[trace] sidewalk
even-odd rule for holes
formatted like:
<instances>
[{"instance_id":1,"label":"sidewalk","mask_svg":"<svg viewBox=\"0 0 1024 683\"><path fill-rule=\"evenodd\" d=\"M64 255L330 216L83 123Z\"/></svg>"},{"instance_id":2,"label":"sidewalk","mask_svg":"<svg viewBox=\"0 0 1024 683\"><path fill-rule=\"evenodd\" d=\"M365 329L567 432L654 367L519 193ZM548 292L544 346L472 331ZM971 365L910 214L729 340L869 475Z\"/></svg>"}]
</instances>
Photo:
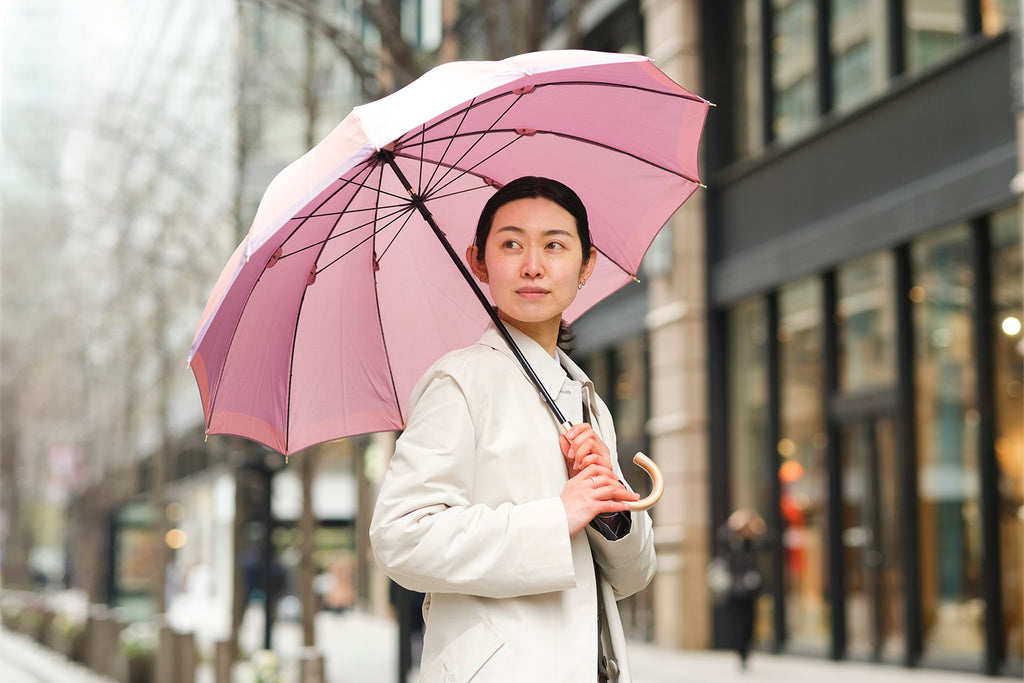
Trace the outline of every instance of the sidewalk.
<instances>
[{"instance_id":1,"label":"sidewalk","mask_svg":"<svg viewBox=\"0 0 1024 683\"><path fill-rule=\"evenodd\" d=\"M97 675L81 665L71 662L56 652L46 648L26 636L0 627L0 680L4 683L113 683L111 679Z\"/></svg>"},{"instance_id":2,"label":"sidewalk","mask_svg":"<svg viewBox=\"0 0 1024 683\"><path fill-rule=\"evenodd\" d=\"M635 683L862 683L981 683L987 681L1003 682L1013 679L922 669L909 670L898 666L843 662L753 652L747 671L742 671L733 653L714 651L687 651L662 648L646 643L635 642L630 645L629 656ZM321 613L317 619L317 644L325 656L327 683L395 683L397 679L397 627L393 621L357 612L344 615ZM4 683L112 683L110 679L98 676L19 634L0 629L0 680ZM293 663L301 650L301 630L296 623L281 623L274 630L274 646L284 664ZM198 671L197 683L212 683L213 675L208 665ZM242 638L258 641L258 632L251 628ZM407 680L415 683L415 674Z\"/></svg>"},{"instance_id":3,"label":"sidewalk","mask_svg":"<svg viewBox=\"0 0 1024 683\"><path fill-rule=\"evenodd\" d=\"M981 683L985 681L1008 681L1012 679L925 669L908 669L898 666L834 661L796 656L752 653L747 671L742 670L734 653L719 651L688 651L663 648L646 643L634 642L629 645L629 659L635 683L864 683ZM397 630L394 622L358 613L342 616L320 614L317 625L318 641L327 659L327 675L329 683L392 683L396 682ZM416 681L415 676L409 676L410 683Z\"/></svg>"}]
</instances>

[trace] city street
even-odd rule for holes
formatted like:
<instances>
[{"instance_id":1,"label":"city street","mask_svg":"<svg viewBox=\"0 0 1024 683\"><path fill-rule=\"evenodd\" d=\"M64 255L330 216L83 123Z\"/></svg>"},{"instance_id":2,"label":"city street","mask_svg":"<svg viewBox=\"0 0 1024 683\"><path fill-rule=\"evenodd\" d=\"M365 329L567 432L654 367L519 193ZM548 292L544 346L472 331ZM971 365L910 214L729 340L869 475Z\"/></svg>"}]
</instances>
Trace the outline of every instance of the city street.
<instances>
[{"instance_id":1,"label":"city street","mask_svg":"<svg viewBox=\"0 0 1024 683\"><path fill-rule=\"evenodd\" d=\"M900 667L854 663L836 663L817 659L754 653L747 671L743 671L732 653L671 650L642 643L632 643L630 653L635 683L724 683L756 681L766 683L859 683L865 681L876 683L926 682L931 683L980 683L991 679L985 676L928 670L908 670ZM396 683L396 627L392 621L354 612L343 616L322 613L318 621L318 640L326 657L327 680L331 683ZM22 636L0 629L0 680L4 683L110 683L110 679L99 677ZM281 624L275 632L275 647L285 663L294 659L299 650L301 636L296 624ZM213 683L212 670L204 666L197 674L198 683ZM246 683L249 679L240 674L235 680ZM416 680L415 675L409 675L410 683Z\"/></svg>"}]
</instances>

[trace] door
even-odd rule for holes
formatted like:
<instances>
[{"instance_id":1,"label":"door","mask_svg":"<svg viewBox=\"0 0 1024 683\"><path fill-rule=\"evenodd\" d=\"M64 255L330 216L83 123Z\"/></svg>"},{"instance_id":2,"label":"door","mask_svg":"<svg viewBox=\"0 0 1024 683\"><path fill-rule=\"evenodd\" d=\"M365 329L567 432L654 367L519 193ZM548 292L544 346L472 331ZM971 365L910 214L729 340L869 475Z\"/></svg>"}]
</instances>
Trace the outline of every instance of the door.
<instances>
[{"instance_id":1,"label":"door","mask_svg":"<svg viewBox=\"0 0 1024 683\"><path fill-rule=\"evenodd\" d=\"M846 653L852 659L899 662L905 651L905 630L903 622L903 580L899 516L895 420L886 416L867 416L845 424L840 429L840 452L842 472L841 532L839 540L842 546L846 627Z\"/></svg>"}]
</instances>

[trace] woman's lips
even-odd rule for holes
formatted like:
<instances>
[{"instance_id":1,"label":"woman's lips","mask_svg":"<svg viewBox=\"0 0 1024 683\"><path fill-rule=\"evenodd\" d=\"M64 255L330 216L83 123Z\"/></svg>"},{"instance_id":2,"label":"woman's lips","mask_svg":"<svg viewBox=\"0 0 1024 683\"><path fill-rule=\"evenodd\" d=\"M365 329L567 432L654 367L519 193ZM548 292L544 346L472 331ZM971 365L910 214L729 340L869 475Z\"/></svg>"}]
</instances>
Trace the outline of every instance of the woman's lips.
<instances>
[{"instance_id":1,"label":"woman's lips","mask_svg":"<svg viewBox=\"0 0 1024 683\"><path fill-rule=\"evenodd\" d=\"M516 293L525 298L540 298L549 293L548 290L537 287L524 287L516 290Z\"/></svg>"}]
</instances>

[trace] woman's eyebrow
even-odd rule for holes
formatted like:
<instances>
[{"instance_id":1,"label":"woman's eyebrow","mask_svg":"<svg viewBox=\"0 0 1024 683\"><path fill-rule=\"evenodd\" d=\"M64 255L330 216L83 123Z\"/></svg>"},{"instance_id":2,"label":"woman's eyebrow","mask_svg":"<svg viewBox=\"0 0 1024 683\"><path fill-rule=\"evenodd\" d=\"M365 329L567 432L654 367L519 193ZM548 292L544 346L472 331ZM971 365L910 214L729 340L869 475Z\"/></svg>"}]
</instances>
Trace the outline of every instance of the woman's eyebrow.
<instances>
[{"instance_id":1,"label":"woman's eyebrow","mask_svg":"<svg viewBox=\"0 0 1024 683\"><path fill-rule=\"evenodd\" d=\"M542 232L542 235L547 236L553 236L557 235L564 236L571 236L570 232L566 230L558 228L551 228ZM525 234L526 231L517 226L510 225L498 228L495 232L513 232L517 234Z\"/></svg>"}]
</instances>

